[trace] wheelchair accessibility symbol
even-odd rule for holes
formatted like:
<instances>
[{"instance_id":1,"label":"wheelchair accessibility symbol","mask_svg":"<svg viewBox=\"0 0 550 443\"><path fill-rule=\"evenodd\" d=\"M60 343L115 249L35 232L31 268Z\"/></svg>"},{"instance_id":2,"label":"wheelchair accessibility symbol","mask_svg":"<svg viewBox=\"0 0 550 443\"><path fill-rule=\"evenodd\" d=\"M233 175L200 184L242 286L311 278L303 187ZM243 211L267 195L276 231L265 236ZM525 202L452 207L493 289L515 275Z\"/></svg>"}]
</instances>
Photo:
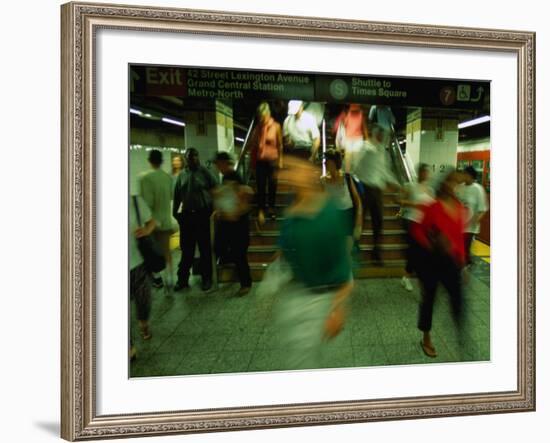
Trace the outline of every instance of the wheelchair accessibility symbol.
<instances>
[{"instance_id":1,"label":"wheelchair accessibility symbol","mask_svg":"<svg viewBox=\"0 0 550 443\"><path fill-rule=\"evenodd\" d=\"M459 84L457 90L457 100L460 101L470 101L471 91L471 85Z\"/></svg>"}]
</instances>

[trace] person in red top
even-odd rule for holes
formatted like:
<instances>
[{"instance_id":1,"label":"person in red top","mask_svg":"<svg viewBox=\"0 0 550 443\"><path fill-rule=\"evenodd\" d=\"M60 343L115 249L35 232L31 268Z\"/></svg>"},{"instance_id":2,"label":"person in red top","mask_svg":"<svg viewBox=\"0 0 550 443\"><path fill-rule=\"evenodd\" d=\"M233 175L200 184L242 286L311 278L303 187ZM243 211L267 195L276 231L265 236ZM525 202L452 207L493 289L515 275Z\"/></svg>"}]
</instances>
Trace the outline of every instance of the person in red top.
<instances>
[{"instance_id":1,"label":"person in red top","mask_svg":"<svg viewBox=\"0 0 550 443\"><path fill-rule=\"evenodd\" d=\"M367 126L365 122L365 115L360 104L348 104L335 121L333 130L336 136L335 143L337 148L345 151L345 172L349 174L354 164L355 156L360 150L365 140L368 139L368 133Z\"/></svg>"},{"instance_id":2,"label":"person in red top","mask_svg":"<svg viewBox=\"0 0 550 443\"><path fill-rule=\"evenodd\" d=\"M268 102L261 102L257 109L258 123L255 127L251 135L251 155L252 167L255 171L257 187L258 216L258 220L261 225L265 222L266 200L266 187L267 189L267 200L270 210L270 217L275 219L275 200L277 184L276 177L276 173L277 169L282 168L282 133L280 124L272 118L270 108Z\"/></svg>"},{"instance_id":3,"label":"person in red top","mask_svg":"<svg viewBox=\"0 0 550 443\"><path fill-rule=\"evenodd\" d=\"M431 339L430 331L432 326L433 309L436 291L439 283L443 285L450 297L453 318L457 327L461 328L463 317L463 303L461 271L465 263L465 253L463 235L467 218L467 211L455 195L455 189L461 180L460 173L454 170L446 174L436 192L435 202L423 207L423 214L420 222L415 224L411 229L411 233L421 247L417 273L422 289L422 299L420 303L418 327L423 333L423 338L420 344L425 354L430 357L436 357L437 353Z\"/></svg>"}]
</instances>

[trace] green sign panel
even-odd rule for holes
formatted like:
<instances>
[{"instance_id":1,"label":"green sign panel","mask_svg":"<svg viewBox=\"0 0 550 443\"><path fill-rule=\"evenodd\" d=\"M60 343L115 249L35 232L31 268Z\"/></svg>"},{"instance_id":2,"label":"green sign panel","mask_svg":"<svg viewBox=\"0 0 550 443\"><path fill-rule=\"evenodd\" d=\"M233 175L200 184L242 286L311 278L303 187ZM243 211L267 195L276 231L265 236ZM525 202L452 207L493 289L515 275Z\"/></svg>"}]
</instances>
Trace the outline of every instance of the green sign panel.
<instances>
[{"instance_id":1,"label":"green sign panel","mask_svg":"<svg viewBox=\"0 0 550 443\"><path fill-rule=\"evenodd\" d=\"M237 100L268 100L278 99L287 100L296 99L321 102L383 104L398 106L436 107L454 109L482 108L490 92L490 83L485 81L423 79L396 77L383 77L333 74L335 75L266 71L250 71L227 69L192 68L132 65L130 69L129 81L131 94L153 96L175 96L187 98Z\"/></svg>"}]
</instances>

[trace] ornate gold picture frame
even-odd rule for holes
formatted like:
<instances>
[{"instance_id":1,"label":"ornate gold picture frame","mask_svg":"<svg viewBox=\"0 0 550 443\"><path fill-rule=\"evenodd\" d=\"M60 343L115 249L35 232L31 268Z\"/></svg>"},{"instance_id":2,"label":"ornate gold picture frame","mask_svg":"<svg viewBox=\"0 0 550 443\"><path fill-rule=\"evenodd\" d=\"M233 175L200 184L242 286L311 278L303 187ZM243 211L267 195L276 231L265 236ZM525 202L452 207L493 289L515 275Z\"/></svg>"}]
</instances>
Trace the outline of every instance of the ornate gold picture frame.
<instances>
[{"instance_id":1,"label":"ornate gold picture frame","mask_svg":"<svg viewBox=\"0 0 550 443\"><path fill-rule=\"evenodd\" d=\"M71 441L104 438L205 432L420 418L529 411L535 410L535 34L530 32L463 28L267 15L81 3L69 3L62 6L62 116L62 181L62 298L61 433L63 438ZM96 239L96 185L98 178L96 167L96 34L99 29L240 37L254 37L337 43L371 44L446 49L466 49L512 53L517 57L517 160L518 205L517 222L517 288L509 290L517 292L517 389L503 392L486 392L449 395L272 405L253 405L245 407L135 413L130 410L118 415L97 415L96 362L96 251L104 246Z\"/></svg>"}]
</instances>

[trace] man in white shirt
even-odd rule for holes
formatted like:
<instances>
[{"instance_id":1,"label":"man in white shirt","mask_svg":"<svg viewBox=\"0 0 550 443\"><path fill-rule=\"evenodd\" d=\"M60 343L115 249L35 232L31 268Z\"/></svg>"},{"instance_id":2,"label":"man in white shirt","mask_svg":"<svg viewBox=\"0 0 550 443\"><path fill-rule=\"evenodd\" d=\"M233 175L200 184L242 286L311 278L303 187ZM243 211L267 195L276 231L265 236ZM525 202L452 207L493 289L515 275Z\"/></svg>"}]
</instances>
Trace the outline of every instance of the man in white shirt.
<instances>
[{"instance_id":1,"label":"man in white shirt","mask_svg":"<svg viewBox=\"0 0 550 443\"><path fill-rule=\"evenodd\" d=\"M483 187L476 181L477 177L477 171L471 166L464 168L464 184L460 186L457 193L459 198L468 210L469 218L464 235L464 239L466 256L466 263L471 265L471 245L476 234L480 233L480 221L488 210L487 197L486 193Z\"/></svg>"},{"instance_id":2,"label":"man in white shirt","mask_svg":"<svg viewBox=\"0 0 550 443\"><path fill-rule=\"evenodd\" d=\"M383 226L383 192L389 183L399 189L399 185L390 172L386 160L387 155L384 142L385 138L385 134L384 129L377 125L373 125L369 133L369 137L357 154L357 159L352 166L352 175L358 179L362 184L363 207L367 209L371 216L374 242L373 254L373 258L376 263L382 265L382 260L380 252L380 244Z\"/></svg>"},{"instance_id":3,"label":"man in white shirt","mask_svg":"<svg viewBox=\"0 0 550 443\"><path fill-rule=\"evenodd\" d=\"M288 115L283 124L283 138L285 147L288 147L292 153L303 158L309 158L310 161L316 161L320 143L320 132L315 117L304 110L303 102L298 100L291 100L288 105Z\"/></svg>"},{"instance_id":4,"label":"man in white shirt","mask_svg":"<svg viewBox=\"0 0 550 443\"><path fill-rule=\"evenodd\" d=\"M173 181L171 177L168 173L161 169L161 165L163 161L162 153L158 150L151 150L148 157L148 160L151 166L151 170L144 173L140 178L140 195L151 210L153 218L157 224L153 235L155 239L164 253L167 265L166 286L168 290L172 285L172 259L169 244L170 238L174 231L172 224L172 197ZM163 281L160 275L153 276L153 286L157 288L163 287Z\"/></svg>"}]
</instances>

